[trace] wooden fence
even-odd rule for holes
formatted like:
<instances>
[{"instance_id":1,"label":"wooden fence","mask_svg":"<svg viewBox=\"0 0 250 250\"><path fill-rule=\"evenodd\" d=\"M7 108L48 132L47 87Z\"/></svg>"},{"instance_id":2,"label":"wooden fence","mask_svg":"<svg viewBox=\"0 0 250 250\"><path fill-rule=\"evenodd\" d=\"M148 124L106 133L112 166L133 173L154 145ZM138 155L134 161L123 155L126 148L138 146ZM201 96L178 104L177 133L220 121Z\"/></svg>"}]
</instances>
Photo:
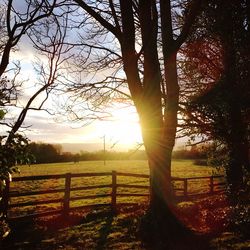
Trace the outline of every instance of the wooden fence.
<instances>
[{"instance_id":1,"label":"wooden fence","mask_svg":"<svg viewBox=\"0 0 250 250\"><path fill-rule=\"evenodd\" d=\"M5 194L8 194L7 199L10 200L8 207L8 211L14 208L29 207L55 203L59 205L60 208L49 211L34 213L24 216L27 217L35 217L55 214L60 213L67 215L73 210L83 208L102 206L110 206L115 210L117 205L132 204L136 203L127 203L128 198L125 203L117 202L117 197L149 197L149 185L145 185L124 183L119 183L117 177L136 178L136 180L144 179L142 183L146 181L149 182L149 175L143 174L121 173L122 172L111 171L113 172L93 173L71 173L52 175L14 177L11 183L5 186L10 190L5 190ZM215 194L219 191L218 188L224 185L224 181L220 182L223 176L208 176L204 177L195 177L185 178L173 177L172 182L179 185L174 188L176 198L180 200L186 200L203 195ZM24 191L12 190L12 183L14 184L18 181L20 188L22 182L33 181L42 181L46 180L53 181L60 179L64 179L64 187L46 190L36 190ZM111 176L111 184L80 186L75 187L71 184L74 183L74 178L81 178L83 179L87 177L95 178ZM90 199L97 199L99 198L108 198L108 202L104 203L97 203L93 205L88 205L84 204L80 206L71 206L71 202L76 201ZM189 190L189 184L193 181L200 181L204 182L208 181L207 189L201 193ZM109 193L89 195L72 196L71 193L75 191L84 191L96 189L102 189L104 188L109 189ZM56 194L58 193L62 193L64 197L55 199L37 200L29 201L28 197L40 195ZM11 200L18 197L25 197L25 202L17 202L15 203ZM122 189L133 190L130 193L121 191ZM135 190L144 190L147 192L141 193L135 192ZM13 218L17 216L8 216Z\"/></svg>"},{"instance_id":2,"label":"wooden fence","mask_svg":"<svg viewBox=\"0 0 250 250\"><path fill-rule=\"evenodd\" d=\"M182 184L180 188L176 188L174 187L175 194L176 198L178 198L181 200L185 200L196 199L199 197L216 194L224 190L226 185L225 178L223 175L217 175L215 176L211 176L191 177L184 177L186 178L180 177L172 177L172 182L181 182ZM208 186L207 184L208 190L205 192L198 192L193 190L189 190L188 185L188 184L193 181L204 182L208 182ZM178 195L176 193L177 192L180 191L181 193L182 194Z\"/></svg>"}]
</instances>

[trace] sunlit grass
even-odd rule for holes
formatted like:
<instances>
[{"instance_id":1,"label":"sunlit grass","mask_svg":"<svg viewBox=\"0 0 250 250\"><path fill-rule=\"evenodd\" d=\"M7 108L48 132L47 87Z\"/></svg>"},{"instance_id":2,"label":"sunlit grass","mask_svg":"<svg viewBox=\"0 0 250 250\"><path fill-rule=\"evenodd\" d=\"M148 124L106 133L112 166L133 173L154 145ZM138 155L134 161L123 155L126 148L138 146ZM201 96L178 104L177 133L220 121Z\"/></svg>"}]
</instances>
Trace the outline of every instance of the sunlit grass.
<instances>
[{"instance_id":1,"label":"sunlit grass","mask_svg":"<svg viewBox=\"0 0 250 250\"><path fill-rule=\"evenodd\" d=\"M73 163L43 164L20 167L20 174L15 174L14 176L46 175L50 174L81 173L110 172L114 170L118 172L131 173L148 174L149 170L147 165L147 161L107 161L105 166L103 161L84 161L86 162ZM172 176L177 177L209 176L214 174L214 169L210 167L198 166L194 165L192 161L188 160L180 160L176 161L173 161ZM47 180L35 181L15 182L11 183L11 191L25 192L30 191L47 190L51 190L64 188L65 184L65 180L64 178L56 180ZM77 178L72 178L71 183L71 187L88 186L112 184L112 175L107 176ZM11 203L17 203L38 200L63 199L64 193L60 193L31 196L27 196L11 198ZM62 204L51 204L39 205L35 207L12 208L12 213L16 214L29 212L31 213L54 209L61 208ZM75 197L91 195L106 194L111 194L111 188L96 188L96 189L76 191L71 192L71 197ZM149 180L144 178L117 176L117 184L130 184L145 185L149 186ZM70 205L71 207L96 204L101 203L111 203L111 197L105 197L107 198L88 199L72 201ZM117 202L132 202L139 203L147 201L147 197L117 197ZM208 189L208 183L196 181L192 185L190 181L189 189L190 193L194 190L199 191ZM116 193L148 193L148 190L140 189L118 188Z\"/></svg>"},{"instance_id":2,"label":"sunlit grass","mask_svg":"<svg viewBox=\"0 0 250 250\"><path fill-rule=\"evenodd\" d=\"M66 163L62 163L40 164L36 164L29 166L20 166L20 176L32 175L36 175L57 174L71 172L71 173L100 172L110 172L114 170L122 172L141 173L149 174L149 171L147 165L147 161L143 161L137 160L139 161L107 161L105 166L103 161L84 161L77 163L70 162Z\"/></svg>"},{"instance_id":3,"label":"sunlit grass","mask_svg":"<svg viewBox=\"0 0 250 250\"><path fill-rule=\"evenodd\" d=\"M137 173L144 174L149 174L149 170L148 165L146 160L133 160L129 161L107 161L105 166L103 161L84 161L77 163L70 162L66 163L37 164L29 166L20 166L20 175L16 174L13 176L45 175L50 174L57 174L71 172L71 173L90 172L108 172L113 170L121 172ZM173 160L172 165L172 176L177 177L187 177L200 176L211 175L217 172L216 168L212 168L207 166L200 166L194 165L192 160Z\"/></svg>"}]
</instances>

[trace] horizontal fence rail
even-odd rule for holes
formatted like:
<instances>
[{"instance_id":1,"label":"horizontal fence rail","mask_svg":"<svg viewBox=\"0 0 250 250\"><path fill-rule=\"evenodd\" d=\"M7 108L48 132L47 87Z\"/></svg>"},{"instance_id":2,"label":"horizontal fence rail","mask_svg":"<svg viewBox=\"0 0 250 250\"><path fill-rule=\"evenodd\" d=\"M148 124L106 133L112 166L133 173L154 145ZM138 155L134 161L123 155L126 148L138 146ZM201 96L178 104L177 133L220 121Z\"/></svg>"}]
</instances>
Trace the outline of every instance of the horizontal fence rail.
<instances>
[{"instance_id":1,"label":"horizontal fence rail","mask_svg":"<svg viewBox=\"0 0 250 250\"><path fill-rule=\"evenodd\" d=\"M211 195L215 194L224 190L226 185L225 178L225 176L221 175L218 175L214 176L210 176L192 177L188 177L182 178L184 177L172 177L172 182L182 182L181 188L174 188L174 191L180 191L183 193L180 195L176 195L181 199L187 200L189 199L196 198L200 196L205 196L209 194ZM189 184L194 181L202 183L202 184L207 183L206 187L207 185L208 190L205 190L205 192L190 192L192 191L188 189Z\"/></svg>"},{"instance_id":2,"label":"horizontal fence rail","mask_svg":"<svg viewBox=\"0 0 250 250\"><path fill-rule=\"evenodd\" d=\"M71 173L52 175L13 177L12 182L5 186L9 189L4 192L8 194L6 198L10 201L7 208L9 213L9 218L18 218L12 215L11 210L26 207L33 207L35 211L38 206L45 206L48 204L55 204L60 205L50 211L46 211L34 212L21 217L36 217L61 213L64 215L68 215L71 210L101 206L110 206L115 210L117 205L130 204L137 204L134 202L128 202L128 198L124 203L116 201L119 198L130 197L129 200L133 197L138 197L145 198L149 197L149 175L143 174L125 173L114 171L110 172L94 173ZM201 196L205 196L215 194L222 190L226 183L223 175L218 175L216 176L188 177L189 178L177 177L172 177L172 179L174 194L177 200L186 200ZM46 190L22 190L19 183L32 182L27 186L31 188L36 186L40 188L40 185L48 185L46 181L53 185L57 181L61 181L61 187L54 188L50 188ZM94 200L103 199L107 199L103 203L97 202L91 205L83 203L87 200ZM46 195L51 195L54 197L52 198L40 200L32 199L32 197L41 196L45 196ZM98 185L98 177L103 178L107 178L108 183ZM90 190L98 190L98 193L82 193L80 192L86 192ZM206 184L201 193L200 183ZM82 203L77 203L77 206L72 206L71 202L78 202L81 201ZM84 179L91 178L91 184L87 183ZM198 182L197 191L195 191L194 182ZM60 198L55 198L53 195L57 195L61 194ZM75 185L77 177L79 186L74 186ZM71 194L77 191L77 195L73 195ZM17 190L13 187L11 187L16 185ZM124 177L126 181L121 181ZM43 184L38 184L38 182L43 182ZM101 189L106 191L102 193ZM145 193L141 193L143 189ZM14 199L22 199L17 201Z\"/></svg>"}]
</instances>

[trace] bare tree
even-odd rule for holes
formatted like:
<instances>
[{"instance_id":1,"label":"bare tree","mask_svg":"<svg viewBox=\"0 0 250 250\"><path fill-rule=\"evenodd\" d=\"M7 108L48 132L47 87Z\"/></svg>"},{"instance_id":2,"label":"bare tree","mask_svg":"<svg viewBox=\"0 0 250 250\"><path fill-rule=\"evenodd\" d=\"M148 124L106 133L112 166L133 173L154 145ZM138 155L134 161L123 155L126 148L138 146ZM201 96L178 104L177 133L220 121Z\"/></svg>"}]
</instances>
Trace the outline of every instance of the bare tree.
<instances>
[{"instance_id":1,"label":"bare tree","mask_svg":"<svg viewBox=\"0 0 250 250\"><path fill-rule=\"evenodd\" d=\"M44 106L52 90L56 89L57 82L65 69L64 62L69 59L70 55L69 54L70 47L64 44L64 40L66 39L67 23L59 24L56 16L46 16L46 22L43 22L39 19L26 31L37 52L39 48L39 59L35 65L35 69L38 76L37 82L33 83L34 92L29 95L26 93L27 102L21 106L19 105L21 98L19 91L23 88L22 84L16 79L21 69L20 67L10 82L7 77L2 78L1 95L3 98L1 101L1 110L7 109L11 106L20 111L16 118L13 112L14 119L4 119L4 115L2 116L1 127L6 126L9 130L6 136L1 137L1 171L4 177L5 175L15 170L16 158L20 158L20 155L11 154L9 153L11 148L22 148L22 144L27 144L27 139L16 134L23 125L29 110L41 110L49 112ZM51 30L50 25L52 22L56 29ZM9 74L9 69L7 69L5 74ZM24 150L20 152L25 156ZM46 37L41 41L41 36ZM24 103L25 99L21 101Z\"/></svg>"},{"instance_id":2,"label":"bare tree","mask_svg":"<svg viewBox=\"0 0 250 250\"><path fill-rule=\"evenodd\" d=\"M1 48L0 73L0 77L4 73L9 63L10 55L11 50L13 50L24 35L36 22L42 19L46 18L51 15L55 6L56 1L55 0L50 3L50 1L44 0L35 2L28 0L23 1L23 6L24 10L22 11L18 10L12 0L6 2L4 6L2 6L2 11L5 10L0 16L5 19L2 21L3 27L0 28L4 31L3 34Z\"/></svg>"},{"instance_id":3,"label":"bare tree","mask_svg":"<svg viewBox=\"0 0 250 250\"><path fill-rule=\"evenodd\" d=\"M104 73L103 69L108 70L107 75L111 73L113 77L105 77L97 82L97 77L89 80L80 78L77 87L79 95L89 101L93 97L102 97L100 102L107 101L104 97L111 94L115 89L124 92L120 87L126 83L129 90L127 97L132 99L138 114L142 130L143 139L149 162L151 186L151 195L150 206L156 225L161 225L162 233L164 228L182 228L174 218L170 208L171 196L171 156L175 141L177 122L177 115L179 99L179 90L176 59L178 51L188 35L190 29L199 11L201 1L172 1L168 0L152 1L135 0L105 1L93 1L73 0L79 7L77 14L78 22L77 28L83 30L81 36L82 42L74 44L80 48L78 60L89 72ZM181 26L176 26L174 19L183 16L183 22ZM116 67L112 72L111 67ZM96 108L102 103L97 103Z\"/></svg>"}]
</instances>

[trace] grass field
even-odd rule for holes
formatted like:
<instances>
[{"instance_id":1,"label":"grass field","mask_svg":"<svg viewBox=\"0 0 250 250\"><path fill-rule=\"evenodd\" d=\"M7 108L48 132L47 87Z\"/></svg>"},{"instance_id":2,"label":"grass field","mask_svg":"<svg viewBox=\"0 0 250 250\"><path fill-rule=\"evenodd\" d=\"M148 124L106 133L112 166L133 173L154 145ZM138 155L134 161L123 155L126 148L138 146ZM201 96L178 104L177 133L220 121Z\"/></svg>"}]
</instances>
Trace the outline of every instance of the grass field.
<instances>
[{"instance_id":1,"label":"grass field","mask_svg":"<svg viewBox=\"0 0 250 250\"><path fill-rule=\"evenodd\" d=\"M6 249L65 249L69 250L74 249L135 249L146 250L145 246L138 233L140 226L141 217L143 217L146 207L144 206L140 207L138 211L133 207L120 207L119 213L115 214L104 208L84 211L86 210L77 211L68 218L60 215L55 217L45 217L30 221L29 224L13 224L13 233L9 240L5 242ZM181 221L194 228L199 232L210 232L215 228L221 231L220 226L230 214L226 201L223 195L218 195L213 198L209 197L199 201L191 202L183 202L184 206L179 207ZM148 169L146 161L115 161L107 162L105 167L101 161L99 162L83 162L77 163L45 164L20 167L21 173L14 176L24 176L37 175L58 174L63 173L110 172L114 170L121 172L148 174ZM216 238L204 238L204 247L210 245L212 249L249 249L250 245L250 241L237 234L228 232L223 235ZM178 177L211 176L209 175L223 174L210 167L198 166L193 165L192 161L181 160L173 162L173 167L172 176ZM20 192L26 191L43 190L59 188L64 186L64 178L60 181L31 181L11 183L11 189ZM75 178L72 182L72 186L86 185L91 186L106 183L111 183L111 176L106 177L101 177ZM27 207L21 211L17 209L12 211L16 215L20 215L42 211L49 209L56 209L61 204L45 204L34 207ZM20 197L14 202L26 202L30 199L37 200L59 197L59 193L52 195L48 195L28 197ZM91 194L110 193L110 189L93 189L93 190L76 193L72 192L72 196ZM140 180L136 178L118 177L118 183L134 183L138 184ZM200 191L202 188L202 182L190 185L190 189L198 188ZM127 202L136 201L129 197L123 197ZM83 204L90 204L94 200L83 200ZM178 241L181 247L184 247L182 241ZM104 201L95 199L94 203ZM110 199L105 202L110 203ZM82 205L79 203L74 206Z\"/></svg>"},{"instance_id":2,"label":"grass field","mask_svg":"<svg viewBox=\"0 0 250 250\"><path fill-rule=\"evenodd\" d=\"M85 161L87 162L71 163L43 164L20 167L20 174L16 174L13 176L47 175L51 174L78 173L85 173L108 172L115 170L118 172L131 173L148 174L149 170L146 161L107 161L105 166L102 161ZM172 176L177 177L189 177L208 176L217 174L214 168L203 166L195 166L192 161L186 160L180 160L178 161L173 161ZM11 183L11 191L16 192L21 192L45 190L50 190L64 188L65 183L65 179L59 179L57 180L47 180L33 181L15 182ZM87 186L111 184L111 176L73 178L71 182L71 187ZM23 202L55 199L59 198L63 200L64 192L52 194L15 197L11 198L11 204ZM44 205L30 206L19 208L13 208L11 214L19 215L21 214L37 212L47 210L55 209L61 206L63 204L42 204ZM71 192L71 197L79 197L89 195L94 195L111 194L111 188L97 188L92 190L74 191ZM124 184L149 185L149 180L144 178L126 177L122 177L118 176L117 183ZM88 205L100 203L110 203L110 197L106 198L90 199L71 201L70 207L73 207L81 205ZM198 180L189 182L189 192L194 192L207 191L209 183L207 182L201 182ZM147 198L139 197L117 197L117 203L124 202L145 202ZM147 194L148 190L122 188L118 188L117 193L143 193ZM177 186L184 183L176 183Z\"/></svg>"},{"instance_id":3,"label":"grass field","mask_svg":"<svg viewBox=\"0 0 250 250\"><path fill-rule=\"evenodd\" d=\"M27 166L20 166L20 176L37 175L55 174L71 172L71 173L90 172L103 172L110 171L114 170L122 172L137 173L144 174L148 174L149 172L147 161L141 160L136 161L132 160L133 161L107 161L105 166L103 161L84 161L77 163L71 163L73 162L65 163L60 163L42 164ZM172 176L177 177L183 177L204 176L218 173L216 169L210 167L194 165L192 160L174 160L172 164ZM19 174L14 175L19 177Z\"/></svg>"}]
</instances>

